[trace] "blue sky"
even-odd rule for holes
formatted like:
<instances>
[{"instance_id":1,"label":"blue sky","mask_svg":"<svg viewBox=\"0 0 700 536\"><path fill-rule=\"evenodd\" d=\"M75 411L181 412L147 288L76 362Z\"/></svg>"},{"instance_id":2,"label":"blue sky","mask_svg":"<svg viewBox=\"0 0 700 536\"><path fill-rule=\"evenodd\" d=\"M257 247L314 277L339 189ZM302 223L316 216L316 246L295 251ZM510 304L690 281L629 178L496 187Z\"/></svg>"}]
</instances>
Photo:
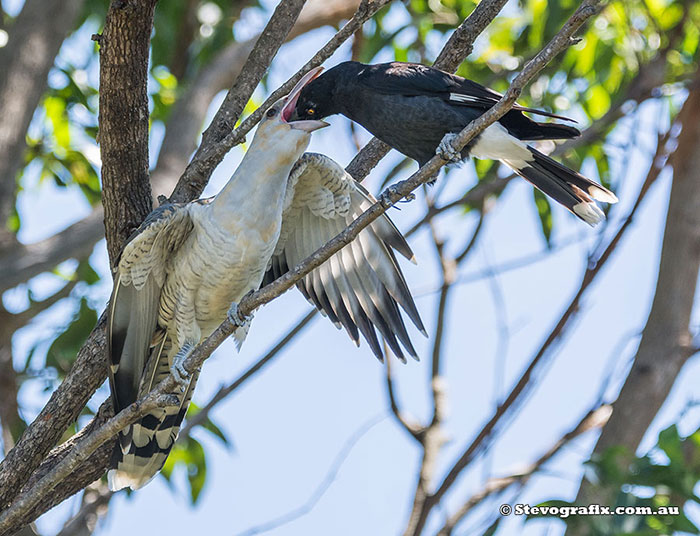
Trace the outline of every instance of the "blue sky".
<instances>
[{"instance_id":1,"label":"blue sky","mask_svg":"<svg viewBox=\"0 0 700 536\"><path fill-rule=\"evenodd\" d=\"M326 320L319 317L270 367L217 407L213 417L235 443L230 451L202 431L194 433L207 447L209 478L198 506L190 507L182 473L175 478L178 494L169 490L161 477L130 497L118 495L96 534L195 533L237 534L301 506L312 496L350 437L373 423L349 452L331 484L311 512L268 533L273 535L346 534L399 534L409 514L420 454L413 442L389 417L383 370L364 343L359 350ZM460 273L470 282L460 284L451 297L443 358L450 410L445 431L450 435L436 473L441 476L509 390L578 287L588 253L599 234L556 206L554 243L573 242L535 263L491 277L471 277L544 249L530 186L520 179L512 183L491 210L474 254ZM540 370L538 388L484 457L464 474L432 522L432 527L491 476L507 475L534 459L575 424L596 399L602 382L612 375L609 397L618 389L648 314L655 282L670 182L665 172L649 195L621 245L584 299L582 313L545 367ZM228 340L205 365L194 401L204 404L220 385L229 382L278 340L310 308L297 291L292 291L259 311L240 354ZM567 446L548 467L545 475L535 477L522 496L487 501L456 534L471 534L489 520L501 502L537 503L550 498L572 499L595 436L588 434ZM79 192L57 188L48 181L39 187L29 173L19 205L24 225L20 239L29 242L47 237L90 211ZM405 365L394 362L398 398L406 411L423 421L429 413L429 353L432 343L413 330L412 336L423 360ZM402 264L429 333L433 332L439 274L429 237L422 231L411 240L419 265ZM656 116L654 102L640 109L639 147L629 170L613 159L620 201L611 212L611 219L620 220L631 207L648 165L648 147L655 140L650 119ZM700 364L690 360L644 442L642 450L652 446L659 431L675 421L697 394ZM276 87L295 71L333 32L325 27L284 46L271 69L269 86ZM327 154L345 166L355 154L346 118L332 117L331 127L315 133L309 150ZM60 327L72 310L69 304L59 304L15 337L15 356L19 367L31 345ZM469 237L476 218L456 211L439 219L438 232L447 239L448 251L458 251ZM472 164L449 171L441 201L453 199L476 181ZM103 241L91 259L106 281L90 294L93 303L105 305L111 290ZM235 168L244 152L236 147L218 167L204 195L216 193ZM43 534L53 534L78 503L72 498L38 522ZM400 229L407 230L423 214L421 194L418 200L390 213ZM502 526L500 534L542 534L545 522L531 522L512 516ZM28 415L36 413L48 396L37 385L22 390L22 402ZM372 191L400 157L393 152L372 174L367 183ZM698 428L700 412L691 408L680 421L682 433ZM76 36L62 54L72 54L89 45L89 30ZM41 276L31 283L38 293L48 293L57 284L53 276ZM253 34L266 19L248 10L245 20ZM346 44L325 64L330 66L350 57ZM23 307L18 292L3 296L8 307ZM614 136L629 137L631 126L623 121ZM152 137L154 155L162 134L156 125ZM510 337L504 346L499 324L504 322ZM504 308L494 301L494 288L503 296ZM105 385L94 398L101 401L108 393ZM563 524L547 522L558 535ZM360 129L363 141L370 137Z\"/></svg>"}]
</instances>

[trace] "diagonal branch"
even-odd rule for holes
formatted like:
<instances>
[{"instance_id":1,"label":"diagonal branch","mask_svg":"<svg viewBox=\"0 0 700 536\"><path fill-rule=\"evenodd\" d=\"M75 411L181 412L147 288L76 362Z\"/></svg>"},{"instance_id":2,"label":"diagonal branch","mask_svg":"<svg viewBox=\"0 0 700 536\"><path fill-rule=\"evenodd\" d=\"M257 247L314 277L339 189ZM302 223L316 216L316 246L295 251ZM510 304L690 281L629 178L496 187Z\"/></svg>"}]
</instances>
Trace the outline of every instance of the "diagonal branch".
<instances>
[{"instance_id":1,"label":"diagonal branch","mask_svg":"<svg viewBox=\"0 0 700 536\"><path fill-rule=\"evenodd\" d=\"M257 40L242 69L209 126L203 133L202 142L177 185L171 199L173 201L189 201L199 196L217 164L211 165L211 152L233 129L250 97L262 78L279 48L283 44L297 19L306 0L289 0L279 3L262 33Z\"/></svg>"},{"instance_id":2,"label":"diagonal branch","mask_svg":"<svg viewBox=\"0 0 700 536\"><path fill-rule=\"evenodd\" d=\"M155 194L168 194L173 191L179 177L189 161L190 157L197 148L197 139L211 101L217 93L229 87L230 81L235 79L240 73L246 60L258 38L256 36L246 41L236 41L224 48L190 80L183 83L184 90L179 96L167 121L165 135L158 156L157 165L151 174L152 182ZM308 0L287 37L289 41L311 30L328 25L336 25L342 20L353 16L361 0Z\"/></svg>"},{"instance_id":3,"label":"diagonal branch","mask_svg":"<svg viewBox=\"0 0 700 536\"><path fill-rule=\"evenodd\" d=\"M526 393L535 371L549 353L550 348L559 340L566 328L578 313L582 297L617 247L647 193L663 167L668 148L663 137L659 143L655 160L656 164L652 166L633 207L621 226L605 248L591 256L590 263L583 276L581 286L565 311L549 334L512 390L472 442L463 452L459 459L453 464L442 482L431 498L432 505L437 504L454 483L456 479L482 449L485 441L495 432L498 425L502 424L502 419L510 414L514 403Z\"/></svg>"},{"instance_id":4,"label":"diagonal branch","mask_svg":"<svg viewBox=\"0 0 700 536\"><path fill-rule=\"evenodd\" d=\"M246 316L283 293L357 237L359 233L397 202L431 179L446 162L440 156L435 156L410 177L386 189L377 201L342 232L290 271L272 283L245 296L239 303L239 314ZM21 495L0 517L0 529L12 526L10 521L20 519L40 498L41 494L51 490L86 458L88 450L93 451L112 437L122 428L137 419L145 404L151 406L176 387L173 376L168 376L145 397L127 408L80 443L33 487ZM586 0L547 47L536 56L514 80L505 96L489 111L465 127L454 142L456 148L461 148L492 122L496 120L510 109L522 88L559 52L571 44L571 36L582 23L597 11L593 6L598 3L594 0ZM203 363L222 342L233 333L235 327L227 318L217 329L190 354L183 364L190 373L200 369Z\"/></svg>"},{"instance_id":5,"label":"diagonal branch","mask_svg":"<svg viewBox=\"0 0 700 536\"><path fill-rule=\"evenodd\" d=\"M450 515L436 536L451 536L452 532L458 523L460 523L469 512L487 498L492 495L503 491L514 484L523 485L567 444L574 439L591 430L603 427L611 416L611 406L604 404L588 411L580 421L569 431L565 434L534 462L516 473L508 476L489 479L481 490L467 499L457 511Z\"/></svg>"},{"instance_id":6,"label":"diagonal branch","mask_svg":"<svg viewBox=\"0 0 700 536\"><path fill-rule=\"evenodd\" d=\"M278 99L287 94L306 72L315 67L320 65L329 57L374 14L391 0L362 0L358 9L350 21L293 76L278 89L270 95L260 107L242 122L238 128L228 133L223 139L210 143L205 139L179 181L171 197L171 201L180 201L192 199L200 194L209 178L214 168L220 163L227 152L236 145L243 142L247 133L257 124L265 110Z\"/></svg>"},{"instance_id":7,"label":"diagonal branch","mask_svg":"<svg viewBox=\"0 0 700 536\"><path fill-rule=\"evenodd\" d=\"M482 0L455 31L441 51L433 66L452 73L456 71L460 63L471 53L474 41L498 14L508 0ZM362 181L377 164L389 151L391 147L374 137L353 159L345 169L350 174L357 180Z\"/></svg>"},{"instance_id":8,"label":"diagonal branch","mask_svg":"<svg viewBox=\"0 0 700 536\"><path fill-rule=\"evenodd\" d=\"M221 387L213 397L195 414L191 417L187 418L185 426L183 426L180 432L180 437L184 438L188 437L192 428L205 422L213 408L278 356L278 355L316 316L317 310L313 309L297 322L281 340L263 356L259 359L235 380L231 384Z\"/></svg>"}]
</instances>

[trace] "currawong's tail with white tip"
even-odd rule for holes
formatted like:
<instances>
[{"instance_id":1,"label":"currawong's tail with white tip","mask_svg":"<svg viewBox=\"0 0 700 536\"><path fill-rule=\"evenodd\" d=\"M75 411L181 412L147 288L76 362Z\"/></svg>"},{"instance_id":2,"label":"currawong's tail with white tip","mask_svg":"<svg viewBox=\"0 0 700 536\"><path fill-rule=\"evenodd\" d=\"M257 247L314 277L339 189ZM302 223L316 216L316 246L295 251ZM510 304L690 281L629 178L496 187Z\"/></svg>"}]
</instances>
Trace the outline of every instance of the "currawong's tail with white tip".
<instances>
[{"instance_id":1,"label":"currawong's tail with white tip","mask_svg":"<svg viewBox=\"0 0 700 536\"><path fill-rule=\"evenodd\" d=\"M532 159L516 165L506 160L502 160L518 174L555 201L562 205L588 224L594 226L605 219L604 213L597 205L594 200L610 203L615 203L619 200L612 192L575 171L570 169L533 148L527 147L532 154Z\"/></svg>"},{"instance_id":2,"label":"currawong's tail with white tip","mask_svg":"<svg viewBox=\"0 0 700 536\"><path fill-rule=\"evenodd\" d=\"M615 203L619 200L611 191L531 147L511 134L500 123L494 123L488 127L477 137L475 142L468 150L473 157L500 160L542 192L569 210L575 215L593 227L606 217L594 200L610 203Z\"/></svg>"}]
</instances>

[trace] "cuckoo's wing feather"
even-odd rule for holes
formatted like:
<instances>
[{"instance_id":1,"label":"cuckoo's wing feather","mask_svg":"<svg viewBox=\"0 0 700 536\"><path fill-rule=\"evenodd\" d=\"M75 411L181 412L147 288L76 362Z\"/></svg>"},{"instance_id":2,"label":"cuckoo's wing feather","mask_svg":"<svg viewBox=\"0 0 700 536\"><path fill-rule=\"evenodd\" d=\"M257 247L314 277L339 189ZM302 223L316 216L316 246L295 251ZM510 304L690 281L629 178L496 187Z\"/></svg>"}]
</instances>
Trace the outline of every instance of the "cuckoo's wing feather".
<instances>
[{"instance_id":1,"label":"cuckoo's wing feather","mask_svg":"<svg viewBox=\"0 0 700 536\"><path fill-rule=\"evenodd\" d=\"M126 245L121 255L109 309L108 326L108 352L110 380L115 411L119 411L136 400L157 325L160 296L165 277L167 260L182 244L193 228L187 205L168 204L160 207L151 213Z\"/></svg>"},{"instance_id":2,"label":"cuckoo's wing feather","mask_svg":"<svg viewBox=\"0 0 700 536\"><path fill-rule=\"evenodd\" d=\"M418 329L424 332L423 325L393 250L412 260L413 254L405 239L388 218L384 215L360 233L357 239L337 253L297 284L304 296L338 327L344 327L354 342L358 345L360 332L376 356L383 359L383 351L376 332L380 333L397 357L404 360L404 352L417 357L399 309L399 305ZM368 192L330 158L319 154L305 153L293 169L289 177L281 233L264 282L268 282L285 273L339 233L374 202Z\"/></svg>"}]
</instances>

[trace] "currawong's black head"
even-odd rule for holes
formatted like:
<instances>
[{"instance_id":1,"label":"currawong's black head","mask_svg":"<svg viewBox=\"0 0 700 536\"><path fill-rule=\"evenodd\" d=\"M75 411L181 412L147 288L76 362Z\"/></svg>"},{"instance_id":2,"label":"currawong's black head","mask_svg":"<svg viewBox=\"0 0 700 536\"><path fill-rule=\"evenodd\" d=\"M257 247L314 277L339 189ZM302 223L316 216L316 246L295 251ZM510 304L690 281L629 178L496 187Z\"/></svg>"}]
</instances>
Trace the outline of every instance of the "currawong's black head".
<instances>
[{"instance_id":1,"label":"currawong's black head","mask_svg":"<svg viewBox=\"0 0 700 536\"><path fill-rule=\"evenodd\" d=\"M366 65L352 61L348 61L339 64L324 73L304 87L299 97L295 110L290 120L322 119L328 116L343 112L343 98L341 94L343 88L347 82L355 78Z\"/></svg>"}]
</instances>

